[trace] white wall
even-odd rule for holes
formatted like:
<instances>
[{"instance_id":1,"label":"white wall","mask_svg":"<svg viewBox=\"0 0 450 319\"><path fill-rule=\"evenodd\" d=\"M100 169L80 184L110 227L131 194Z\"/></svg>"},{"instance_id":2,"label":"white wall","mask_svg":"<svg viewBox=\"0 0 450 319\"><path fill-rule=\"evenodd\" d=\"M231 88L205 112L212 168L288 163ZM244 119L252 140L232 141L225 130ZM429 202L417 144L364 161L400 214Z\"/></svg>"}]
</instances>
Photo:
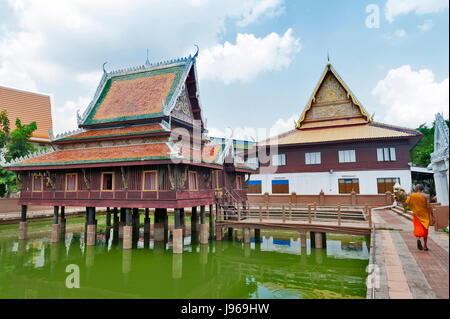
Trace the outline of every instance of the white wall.
<instances>
[{"instance_id":1,"label":"white wall","mask_svg":"<svg viewBox=\"0 0 450 319\"><path fill-rule=\"evenodd\" d=\"M400 178L401 186L409 193L411 189L411 174L410 170L370 170L366 171L341 171L330 174L329 172L303 173L273 174L252 174L250 180L262 180L262 195L266 192L271 194L271 181L275 179L289 179L289 193L295 192L299 195L317 195L322 189L325 194L339 194L338 183L338 179L345 178L358 178L359 182L360 194L378 194L377 183L377 178Z\"/></svg>"}]
</instances>

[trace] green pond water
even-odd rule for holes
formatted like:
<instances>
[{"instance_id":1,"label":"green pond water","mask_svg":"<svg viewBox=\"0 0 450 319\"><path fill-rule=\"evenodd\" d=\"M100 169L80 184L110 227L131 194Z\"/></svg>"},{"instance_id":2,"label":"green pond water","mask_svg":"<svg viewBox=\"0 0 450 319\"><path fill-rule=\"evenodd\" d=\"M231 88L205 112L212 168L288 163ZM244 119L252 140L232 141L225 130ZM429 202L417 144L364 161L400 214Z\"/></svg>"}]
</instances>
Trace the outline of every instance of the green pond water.
<instances>
[{"instance_id":1,"label":"green pond water","mask_svg":"<svg viewBox=\"0 0 450 319\"><path fill-rule=\"evenodd\" d=\"M99 232L96 246L84 246L84 218L67 219L66 236L58 243L50 243L51 222L32 222L28 224L28 240L18 241L18 225L0 226L0 298L209 298L236 298L240 299L265 298L365 298L368 259L367 238L355 236L327 235L327 249L311 249L308 241L307 248L300 248L298 232L261 232L262 242L244 245L238 231L233 239L225 237L223 241L210 241L209 245L198 245L196 239L192 240L188 232L185 238L184 254L173 255L171 242L154 244L152 239L144 238L142 231L132 250L123 250L121 241L113 229L104 227L104 216L99 216L98 226ZM70 269L66 272L67 266L79 268L80 288L67 288L66 283L67 277L76 274Z\"/></svg>"}]
</instances>

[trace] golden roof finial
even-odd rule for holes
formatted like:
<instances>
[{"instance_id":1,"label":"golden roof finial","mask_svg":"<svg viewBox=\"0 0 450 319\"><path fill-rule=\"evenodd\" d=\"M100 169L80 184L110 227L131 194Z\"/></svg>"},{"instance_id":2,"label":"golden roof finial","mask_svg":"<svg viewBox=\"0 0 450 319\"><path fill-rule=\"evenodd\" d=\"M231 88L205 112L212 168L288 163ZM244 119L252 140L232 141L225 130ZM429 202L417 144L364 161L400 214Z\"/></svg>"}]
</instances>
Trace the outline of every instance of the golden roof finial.
<instances>
[{"instance_id":1,"label":"golden roof finial","mask_svg":"<svg viewBox=\"0 0 450 319\"><path fill-rule=\"evenodd\" d=\"M327 51L327 61L328 61L327 65L330 66L331 64L330 60L330 56L329 49Z\"/></svg>"}]
</instances>

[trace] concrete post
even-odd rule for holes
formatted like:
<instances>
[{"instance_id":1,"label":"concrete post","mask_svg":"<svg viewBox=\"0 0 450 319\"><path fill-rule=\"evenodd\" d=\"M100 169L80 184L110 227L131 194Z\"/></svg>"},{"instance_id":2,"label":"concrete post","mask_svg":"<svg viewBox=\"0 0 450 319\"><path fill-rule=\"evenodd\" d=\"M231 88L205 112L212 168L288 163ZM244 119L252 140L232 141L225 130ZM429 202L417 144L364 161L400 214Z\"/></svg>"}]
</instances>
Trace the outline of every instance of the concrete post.
<instances>
[{"instance_id":1,"label":"concrete post","mask_svg":"<svg viewBox=\"0 0 450 319\"><path fill-rule=\"evenodd\" d=\"M316 249L320 249L323 248L323 233L319 232L316 232L315 235L315 247Z\"/></svg>"},{"instance_id":2,"label":"concrete post","mask_svg":"<svg viewBox=\"0 0 450 319\"><path fill-rule=\"evenodd\" d=\"M60 233L60 229L58 221L59 210L59 206L54 206L54 213L52 229L51 242L54 243L59 242Z\"/></svg>"},{"instance_id":3,"label":"concrete post","mask_svg":"<svg viewBox=\"0 0 450 319\"><path fill-rule=\"evenodd\" d=\"M216 240L221 240L223 239L223 235L222 231L223 231L222 227L218 226L216 226L215 232L216 236Z\"/></svg>"},{"instance_id":4,"label":"concrete post","mask_svg":"<svg viewBox=\"0 0 450 319\"><path fill-rule=\"evenodd\" d=\"M300 242L301 248L306 248L307 246L307 236L306 231L301 231L300 234Z\"/></svg>"},{"instance_id":5,"label":"concrete post","mask_svg":"<svg viewBox=\"0 0 450 319\"><path fill-rule=\"evenodd\" d=\"M245 228L244 231L244 242L245 244L249 244L250 242L250 230L249 228Z\"/></svg>"},{"instance_id":6,"label":"concrete post","mask_svg":"<svg viewBox=\"0 0 450 319\"><path fill-rule=\"evenodd\" d=\"M26 215L27 211L27 207L26 205L22 205L21 209L21 220L19 224L19 240L23 240L27 239L27 219Z\"/></svg>"},{"instance_id":7,"label":"concrete post","mask_svg":"<svg viewBox=\"0 0 450 319\"><path fill-rule=\"evenodd\" d=\"M86 245L89 246L94 246L96 243L96 230L97 230L95 218L95 207L87 207L88 218L87 235L87 241Z\"/></svg>"},{"instance_id":8,"label":"concrete post","mask_svg":"<svg viewBox=\"0 0 450 319\"><path fill-rule=\"evenodd\" d=\"M125 212L125 218L126 220L125 225L123 228L123 249L131 249L132 247L132 236L133 228L132 224L131 209L126 207Z\"/></svg>"},{"instance_id":9,"label":"concrete post","mask_svg":"<svg viewBox=\"0 0 450 319\"><path fill-rule=\"evenodd\" d=\"M174 217L175 221L173 233L173 253L176 254L182 254L183 250L183 232L181 226L181 210L179 209L175 209L174 212Z\"/></svg>"}]
</instances>

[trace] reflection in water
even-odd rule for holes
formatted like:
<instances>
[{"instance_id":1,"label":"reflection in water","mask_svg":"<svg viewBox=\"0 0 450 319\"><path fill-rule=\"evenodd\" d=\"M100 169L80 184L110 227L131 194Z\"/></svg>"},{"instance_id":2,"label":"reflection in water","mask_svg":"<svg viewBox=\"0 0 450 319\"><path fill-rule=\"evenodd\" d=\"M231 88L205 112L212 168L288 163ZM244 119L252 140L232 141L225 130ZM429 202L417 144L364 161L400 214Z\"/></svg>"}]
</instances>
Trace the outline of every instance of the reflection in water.
<instances>
[{"instance_id":1,"label":"reflection in water","mask_svg":"<svg viewBox=\"0 0 450 319\"><path fill-rule=\"evenodd\" d=\"M367 275L365 269L368 263L368 251L364 238L353 236L328 236L326 249L311 249L308 237L306 248L302 248L298 234L286 234L282 236L269 233L261 234L261 242L255 242L253 237L250 244L244 244L241 232L235 230L241 239L236 238L213 241L206 245L200 245L197 239L185 238L183 255L173 255L171 242L154 242L152 238L142 232L135 240L135 249L123 251L118 228L102 228L95 246L85 246L84 232L66 232L63 242L51 244L49 233L23 241L12 239L0 240L0 298L364 298L366 293L365 280ZM65 282L68 275L65 271L67 264L77 264L80 269L80 289L66 289Z\"/></svg>"}]
</instances>

